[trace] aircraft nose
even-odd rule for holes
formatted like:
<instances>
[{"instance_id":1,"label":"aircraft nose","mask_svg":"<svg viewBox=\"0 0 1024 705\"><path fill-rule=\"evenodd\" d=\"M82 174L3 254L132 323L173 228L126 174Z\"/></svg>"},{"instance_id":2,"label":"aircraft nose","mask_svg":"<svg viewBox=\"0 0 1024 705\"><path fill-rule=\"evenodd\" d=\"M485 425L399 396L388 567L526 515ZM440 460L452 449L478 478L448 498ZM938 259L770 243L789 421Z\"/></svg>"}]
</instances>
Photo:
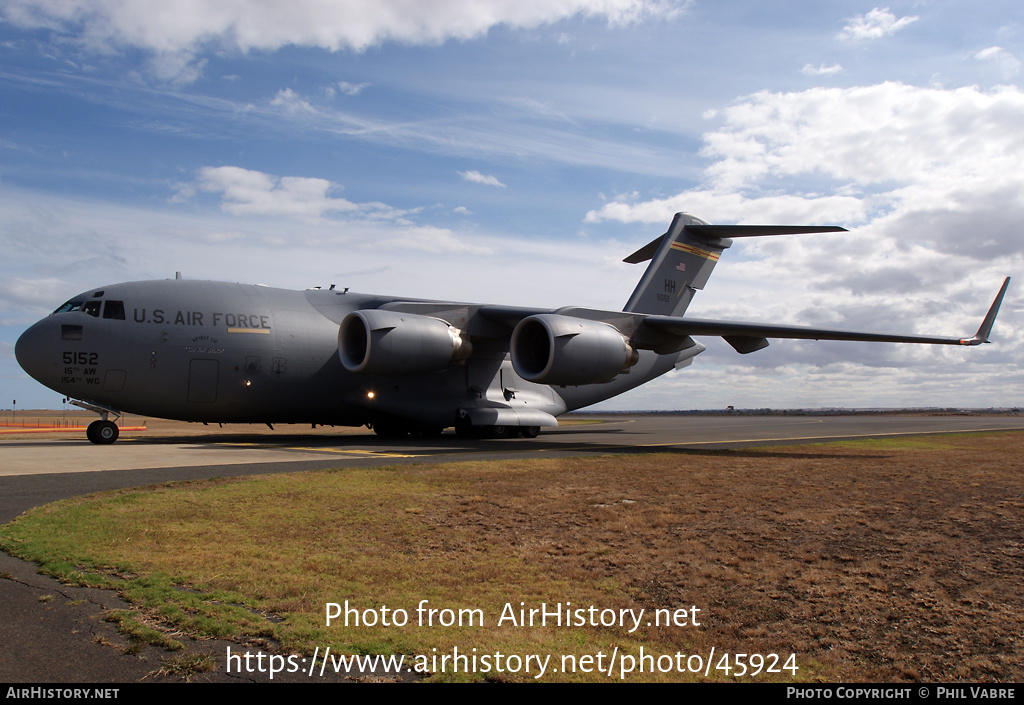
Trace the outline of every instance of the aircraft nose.
<instances>
[{"instance_id":1,"label":"aircraft nose","mask_svg":"<svg viewBox=\"0 0 1024 705\"><path fill-rule=\"evenodd\" d=\"M58 370L55 366L53 355L58 346L59 336L56 329L49 320L44 319L33 325L20 336L15 345L15 355L19 364L28 374L41 383L51 386L49 378Z\"/></svg>"}]
</instances>

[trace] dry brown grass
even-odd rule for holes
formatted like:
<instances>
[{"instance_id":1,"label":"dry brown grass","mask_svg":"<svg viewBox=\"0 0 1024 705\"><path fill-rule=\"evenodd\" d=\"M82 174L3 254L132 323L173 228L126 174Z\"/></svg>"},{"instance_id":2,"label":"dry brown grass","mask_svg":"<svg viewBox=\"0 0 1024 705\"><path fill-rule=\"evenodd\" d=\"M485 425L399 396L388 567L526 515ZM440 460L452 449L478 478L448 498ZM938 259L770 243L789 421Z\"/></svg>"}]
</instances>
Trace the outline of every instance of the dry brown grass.
<instances>
[{"instance_id":1,"label":"dry brown grass","mask_svg":"<svg viewBox=\"0 0 1024 705\"><path fill-rule=\"evenodd\" d=\"M1024 434L1012 433L725 452L700 452L529 463L519 472L481 474L472 466L448 468L447 472L475 481L474 496L436 506L426 515L439 525L469 527L497 542L515 545L529 564L543 564L572 581L614 580L631 586L635 602L650 608L695 604L702 608L704 637L721 651L792 651L827 665L825 670L857 680L1021 680L1024 676Z\"/></svg>"}]
</instances>

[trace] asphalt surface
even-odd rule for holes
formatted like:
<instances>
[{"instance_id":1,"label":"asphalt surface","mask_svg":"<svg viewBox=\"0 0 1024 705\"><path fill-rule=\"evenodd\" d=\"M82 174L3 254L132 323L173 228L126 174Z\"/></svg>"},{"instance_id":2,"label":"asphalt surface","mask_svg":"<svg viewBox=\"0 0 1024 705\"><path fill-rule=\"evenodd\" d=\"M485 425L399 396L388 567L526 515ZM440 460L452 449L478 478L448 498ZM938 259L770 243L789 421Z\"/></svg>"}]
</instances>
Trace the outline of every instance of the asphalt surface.
<instances>
[{"instance_id":1,"label":"asphalt surface","mask_svg":"<svg viewBox=\"0 0 1024 705\"><path fill-rule=\"evenodd\" d=\"M96 491L181 480L392 464L647 452L685 448L706 449L817 442L842 439L993 430L1024 430L1024 417L973 416L650 416L602 416L598 422L547 429L536 439L467 441L448 434L433 440L386 441L368 435L305 435L282 429L255 434L221 433L153 438L124 438L113 446L95 446L76 436L0 440L0 523L7 523L31 507ZM103 617L112 610L128 607L113 592L70 587L37 573L34 565L0 553L0 683L117 683L181 681L185 676L161 673L159 668L175 655L155 647L136 648ZM227 675L220 666L216 672L187 677L204 681L268 681L266 671ZM192 642L185 639L187 650L223 657L227 648L237 651L240 645L214 641ZM309 682L310 678L301 674L276 674L274 681Z\"/></svg>"}]
</instances>

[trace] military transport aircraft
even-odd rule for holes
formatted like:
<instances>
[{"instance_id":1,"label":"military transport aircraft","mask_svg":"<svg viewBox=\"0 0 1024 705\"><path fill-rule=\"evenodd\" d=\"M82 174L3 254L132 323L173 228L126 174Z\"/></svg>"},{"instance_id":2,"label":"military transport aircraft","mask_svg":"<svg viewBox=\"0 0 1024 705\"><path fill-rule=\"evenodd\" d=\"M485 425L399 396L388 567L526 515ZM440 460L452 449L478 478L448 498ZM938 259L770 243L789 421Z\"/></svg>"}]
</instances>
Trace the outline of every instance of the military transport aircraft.
<instances>
[{"instance_id":1,"label":"military transport aircraft","mask_svg":"<svg viewBox=\"0 0 1024 705\"><path fill-rule=\"evenodd\" d=\"M92 443L113 443L119 435L115 419L123 412L198 422L285 423L367 426L382 436L435 435L452 426L462 435L535 437L543 426L556 426L558 415L605 400L688 364L706 348L692 337L718 336L743 355L766 347L770 338L974 345L986 343L1008 283L1007 277L975 336L963 338L851 332L802 327L693 319L682 316L696 290L703 288L721 254L736 237L844 231L837 227L713 225L679 212L665 233L623 260L631 264L652 260L621 313L570 307L553 310L396 298L317 288L299 292L243 284L175 279L107 285L75 296L25 332L16 343L16 359L33 378L102 416L86 430Z\"/></svg>"}]
</instances>

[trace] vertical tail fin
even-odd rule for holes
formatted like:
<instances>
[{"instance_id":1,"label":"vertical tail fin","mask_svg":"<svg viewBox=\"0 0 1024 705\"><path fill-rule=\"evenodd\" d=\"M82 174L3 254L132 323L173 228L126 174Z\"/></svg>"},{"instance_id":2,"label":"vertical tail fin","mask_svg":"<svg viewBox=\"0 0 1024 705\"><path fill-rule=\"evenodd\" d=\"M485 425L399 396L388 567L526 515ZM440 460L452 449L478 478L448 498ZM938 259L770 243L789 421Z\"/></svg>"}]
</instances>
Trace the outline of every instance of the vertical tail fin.
<instances>
[{"instance_id":1,"label":"vertical tail fin","mask_svg":"<svg viewBox=\"0 0 1024 705\"><path fill-rule=\"evenodd\" d=\"M733 244L730 238L818 232L840 232L846 229L834 226L771 226L749 225L711 225L687 213L677 213L667 232L624 259L628 263L651 262L623 310L629 312L679 317L684 313L696 291L704 288L722 252Z\"/></svg>"},{"instance_id":2,"label":"vertical tail fin","mask_svg":"<svg viewBox=\"0 0 1024 705\"><path fill-rule=\"evenodd\" d=\"M704 287L722 251L731 245L731 240L715 237L700 237L695 235L692 226L708 224L686 213L677 213L666 233L623 260L629 263L640 263L650 258L651 262L626 305L623 311L680 317L685 311L696 290Z\"/></svg>"}]
</instances>

